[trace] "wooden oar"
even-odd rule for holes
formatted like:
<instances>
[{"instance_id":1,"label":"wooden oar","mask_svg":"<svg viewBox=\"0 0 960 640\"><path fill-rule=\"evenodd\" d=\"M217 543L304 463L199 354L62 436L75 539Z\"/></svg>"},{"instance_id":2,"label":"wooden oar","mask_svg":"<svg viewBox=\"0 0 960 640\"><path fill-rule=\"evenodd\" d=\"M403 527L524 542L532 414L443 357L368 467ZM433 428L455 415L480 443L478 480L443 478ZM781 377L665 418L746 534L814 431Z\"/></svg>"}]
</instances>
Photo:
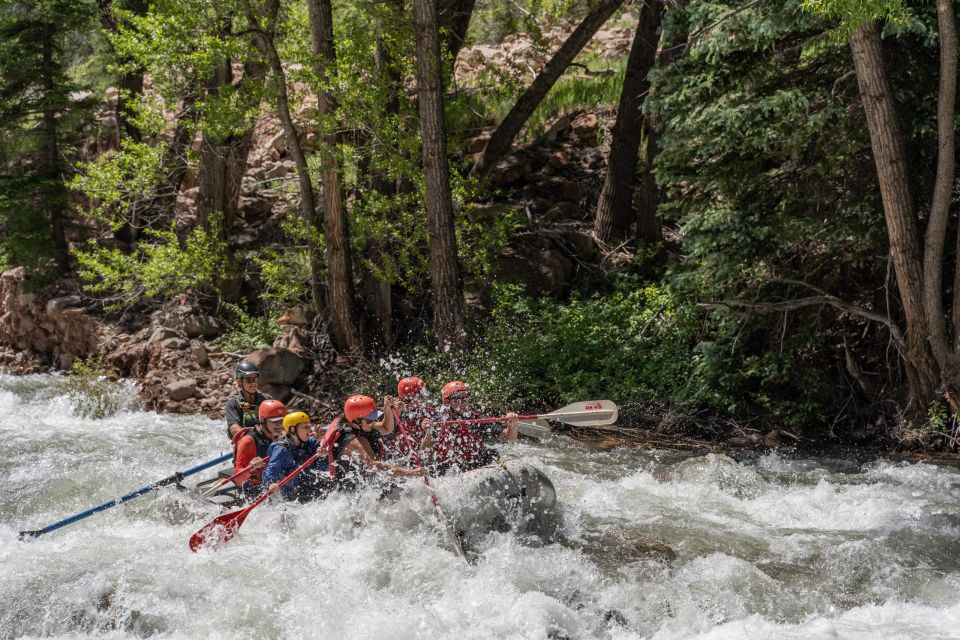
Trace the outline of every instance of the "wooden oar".
<instances>
[{"instance_id":1,"label":"wooden oar","mask_svg":"<svg viewBox=\"0 0 960 640\"><path fill-rule=\"evenodd\" d=\"M462 542L457 534L440 506L439 499L430 484L428 475L425 470L421 460L396 410L391 407L393 413L395 424L404 440L417 467L424 471L423 480L429 491L432 504L449 535L456 551L461 557L466 558L466 555L462 546Z\"/></svg>"},{"instance_id":2,"label":"wooden oar","mask_svg":"<svg viewBox=\"0 0 960 640\"><path fill-rule=\"evenodd\" d=\"M592 426L609 425L616 422L618 415L618 406L610 400L593 400L574 403L547 414L523 415L516 416L518 420L554 420L576 426ZM451 420L438 422L440 425L463 424L473 424L499 422L503 422L507 420L506 416ZM542 425L536 431L542 433Z\"/></svg>"},{"instance_id":3,"label":"wooden oar","mask_svg":"<svg viewBox=\"0 0 960 640\"><path fill-rule=\"evenodd\" d=\"M263 494L245 508L219 516L192 535L189 541L190 550L195 552L202 546L207 545L215 547L232 539L250 512L271 495L265 489ZM321 455L318 451L278 483L278 489L283 486L316 460Z\"/></svg>"},{"instance_id":4,"label":"wooden oar","mask_svg":"<svg viewBox=\"0 0 960 640\"><path fill-rule=\"evenodd\" d=\"M96 513L118 505L163 486L176 483L188 476L230 459L233 454L228 453L219 457L184 471L175 473L168 477L134 491L62 520L38 530L19 532L18 536L21 540L42 535L87 517Z\"/></svg>"}]
</instances>

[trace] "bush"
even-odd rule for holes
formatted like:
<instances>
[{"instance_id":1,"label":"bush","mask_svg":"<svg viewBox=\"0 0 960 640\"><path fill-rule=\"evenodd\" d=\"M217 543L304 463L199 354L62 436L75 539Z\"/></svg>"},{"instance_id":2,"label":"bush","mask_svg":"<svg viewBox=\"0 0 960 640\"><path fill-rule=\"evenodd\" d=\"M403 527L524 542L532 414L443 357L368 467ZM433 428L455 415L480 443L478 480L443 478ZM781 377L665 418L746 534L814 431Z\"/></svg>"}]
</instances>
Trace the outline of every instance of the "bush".
<instances>
[{"instance_id":1,"label":"bush","mask_svg":"<svg viewBox=\"0 0 960 640\"><path fill-rule=\"evenodd\" d=\"M262 348L270 347L280 332L277 317L267 316L251 316L238 306L230 303L224 303L233 318L229 323L230 331L218 340L225 351L232 352L247 352Z\"/></svg>"},{"instance_id":2,"label":"bush","mask_svg":"<svg viewBox=\"0 0 960 640\"><path fill-rule=\"evenodd\" d=\"M476 366L467 377L489 400L498 404L556 405L594 398L609 398L620 404L646 396L674 401L682 399L696 368L693 347L696 341L699 314L694 308L681 304L667 289L625 278L610 293L574 298L567 304L547 299L534 300L519 296L516 288L505 287L501 289L492 320L484 331L484 347L475 354Z\"/></svg>"},{"instance_id":3,"label":"bush","mask_svg":"<svg viewBox=\"0 0 960 640\"><path fill-rule=\"evenodd\" d=\"M117 413L126 403L127 393L123 386L115 381L118 372L106 363L102 355L86 359L78 358L74 360L70 372L64 383L64 393L70 399L76 414L81 417L93 419L104 419Z\"/></svg>"}]
</instances>

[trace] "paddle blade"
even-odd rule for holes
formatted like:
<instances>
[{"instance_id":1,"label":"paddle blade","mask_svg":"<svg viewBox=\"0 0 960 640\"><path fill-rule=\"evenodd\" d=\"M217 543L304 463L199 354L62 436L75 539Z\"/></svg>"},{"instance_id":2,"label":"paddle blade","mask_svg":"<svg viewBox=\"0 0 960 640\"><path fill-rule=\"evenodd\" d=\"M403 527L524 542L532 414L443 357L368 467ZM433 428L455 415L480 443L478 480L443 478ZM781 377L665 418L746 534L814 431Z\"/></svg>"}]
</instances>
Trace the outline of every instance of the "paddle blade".
<instances>
[{"instance_id":1,"label":"paddle blade","mask_svg":"<svg viewBox=\"0 0 960 640\"><path fill-rule=\"evenodd\" d=\"M200 547L205 546L215 547L232 539L250 511L250 506L240 510L219 516L199 530L189 539L189 548L195 553Z\"/></svg>"},{"instance_id":2,"label":"paddle blade","mask_svg":"<svg viewBox=\"0 0 960 640\"><path fill-rule=\"evenodd\" d=\"M540 419L535 421L518 421L518 429L519 433L535 439L541 440L551 436L551 430L549 424L546 420Z\"/></svg>"},{"instance_id":3,"label":"paddle blade","mask_svg":"<svg viewBox=\"0 0 960 640\"><path fill-rule=\"evenodd\" d=\"M22 531L18 533L18 540L26 540L38 537L45 532L42 530L33 530L29 531Z\"/></svg>"},{"instance_id":4,"label":"paddle blade","mask_svg":"<svg viewBox=\"0 0 960 640\"><path fill-rule=\"evenodd\" d=\"M592 400L572 404L550 413L538 417L555 420L576 426L592 426L609 425L616 422L618 415L618 406L610 400Z\"/></svg>"}]
</instances>

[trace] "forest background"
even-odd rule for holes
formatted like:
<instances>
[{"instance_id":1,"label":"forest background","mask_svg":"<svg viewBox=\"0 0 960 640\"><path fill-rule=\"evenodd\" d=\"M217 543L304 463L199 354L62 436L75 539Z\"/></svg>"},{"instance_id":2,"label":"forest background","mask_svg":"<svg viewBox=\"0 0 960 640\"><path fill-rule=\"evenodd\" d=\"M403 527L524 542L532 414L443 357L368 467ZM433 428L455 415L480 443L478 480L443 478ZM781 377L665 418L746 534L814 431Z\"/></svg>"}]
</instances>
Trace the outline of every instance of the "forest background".
<instances>
[{"instance_id":1,"label":"forest background","mask_svg":"<svg viewBox=\"0 0 960 640\"><path fill-rule=\"evenodd\" d=\"M18 296L43 295L135 336L158 310L187 304L210 320L201 350L235 356L282 340L284 320L298 315L298 348L309 365L290 386L298 398L336 397L359 388L388 388L399 374L423 374L432 385L463 377L491 406L538 409L593 397L618 401L627 421L704 438L759 431L813 444L852 440L911 448L956 448L960 407L960 274L954 143L957 45L953 2L877 0L634 1L612 0L0 0L0 269L17 271ZM148 379L142 367L111 356L107 340L64 358L40 352L41 361L82 372L111 366L118 374Z\"/></svg>"}]
</instances>

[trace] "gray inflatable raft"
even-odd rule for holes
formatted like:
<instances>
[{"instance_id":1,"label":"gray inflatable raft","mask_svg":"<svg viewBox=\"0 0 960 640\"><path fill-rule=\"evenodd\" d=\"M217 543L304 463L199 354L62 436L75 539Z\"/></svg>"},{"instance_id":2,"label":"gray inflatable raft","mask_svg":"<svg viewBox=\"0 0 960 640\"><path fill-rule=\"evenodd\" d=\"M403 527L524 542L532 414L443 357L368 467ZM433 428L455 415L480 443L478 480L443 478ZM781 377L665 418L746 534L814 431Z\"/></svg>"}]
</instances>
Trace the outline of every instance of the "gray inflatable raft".
<instances>
[{"instance_id":1,"label":"gray inflatable raft","mask_svg":"<svg viewBox=\"0 0 960 640\"><path fill-rule=\"evenodd\" d=\"M448 497L443 506L466 549L475 550L482 546L483 540L492 532L513 532L522 536L533 536L545 543L554 539L560 526L560 515L554 487L548 477L539 469L529 464L510 462L503 462L444 478L443 491Z\"/></svg>"}]
</instances>

